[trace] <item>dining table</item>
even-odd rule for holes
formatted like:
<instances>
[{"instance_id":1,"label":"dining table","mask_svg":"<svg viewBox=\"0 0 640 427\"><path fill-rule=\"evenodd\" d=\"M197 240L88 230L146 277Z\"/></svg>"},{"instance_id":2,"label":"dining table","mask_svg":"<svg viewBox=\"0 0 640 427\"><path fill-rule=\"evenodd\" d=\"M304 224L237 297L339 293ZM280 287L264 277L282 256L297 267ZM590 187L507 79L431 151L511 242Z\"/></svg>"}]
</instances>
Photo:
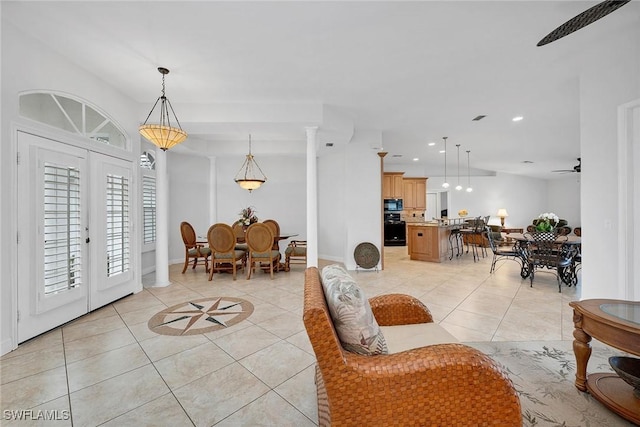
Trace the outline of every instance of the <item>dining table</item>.
<instances>
[{"instance_id":1,"label":"dining table","mask_svg":"<svg viewBox=\"0 0 640 427\"><path fill-rule=\"evenodd\" d=\"M557 235L555 241L559 252L571 260L570 266L561 268L558 272L561 280L570 287L577 284L576 264L575 259L581 250L581 238L574 235ZM529 233L510 233L509 236L514 242L514 249L518 254L522 261L520 274L522 278L527 278L531 273L531 268L528 261L532 250L535 250L535 238Z\"/></svg>"}]
</instances>

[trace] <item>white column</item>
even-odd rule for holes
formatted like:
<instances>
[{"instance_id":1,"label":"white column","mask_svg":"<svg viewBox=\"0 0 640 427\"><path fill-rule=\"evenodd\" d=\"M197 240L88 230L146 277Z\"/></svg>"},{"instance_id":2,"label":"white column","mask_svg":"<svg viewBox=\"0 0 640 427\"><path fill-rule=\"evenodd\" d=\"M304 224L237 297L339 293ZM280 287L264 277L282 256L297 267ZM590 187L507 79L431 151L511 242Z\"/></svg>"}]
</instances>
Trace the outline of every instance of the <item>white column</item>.
<instances>
[{"instance_id":1,"label":"white column","mask_svg":"<svg viewBox=\"0 0 640 427\"><path fill-rule=\"evenodd\" d=\"M209 225L217 224L217 170L216 165L217 165L215 156L210 156L209 159L210 163L209 168L209 218Z\"/></svg>"},{"instance_id":2,"label":"white column","mask_svg":"<svg viewBox=\"0 0 640 427\"><path fill-rule=\"evenodd\" d=\"M306 206L307 228L307 267L318 267L318 248L317 187L317 127L306 127L307 144L306 157L306 168L307 202Z\"/></svg>"},{"instance_id":3,"label":"white column","mask_svg":"<svg viewBox=\"0 0 640 427\"><path fill-rule=\"evenodd\" d=\"M155 287L163 287L170 285L169 276L168 247L168 214L169 210L168 199L167 155L166 151L158 150L156 154L156 239L155 262Z\"/></svg>"}]
</instances>

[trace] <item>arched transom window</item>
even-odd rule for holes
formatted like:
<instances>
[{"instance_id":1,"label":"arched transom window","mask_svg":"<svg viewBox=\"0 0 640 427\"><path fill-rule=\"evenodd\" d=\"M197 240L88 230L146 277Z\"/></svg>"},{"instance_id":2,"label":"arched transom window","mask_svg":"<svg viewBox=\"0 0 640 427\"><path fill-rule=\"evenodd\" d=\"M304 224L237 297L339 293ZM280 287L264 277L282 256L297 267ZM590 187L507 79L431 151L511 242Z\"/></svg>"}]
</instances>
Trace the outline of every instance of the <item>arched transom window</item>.
<instances>
[{"instance_id":1,"label":"arched transom window","mask_svg":"<svg viewBox=\"0 0 640 427\"><path fill-rule=\"evenodd\" d=\"M123 131L113 122L102 113L98 112L96 108L91 106L84 102L62 95L50 92L39 92L19 95L19 112L21 116L106 144L127 150L127 142Z\"/></svg>"}]
</instances>

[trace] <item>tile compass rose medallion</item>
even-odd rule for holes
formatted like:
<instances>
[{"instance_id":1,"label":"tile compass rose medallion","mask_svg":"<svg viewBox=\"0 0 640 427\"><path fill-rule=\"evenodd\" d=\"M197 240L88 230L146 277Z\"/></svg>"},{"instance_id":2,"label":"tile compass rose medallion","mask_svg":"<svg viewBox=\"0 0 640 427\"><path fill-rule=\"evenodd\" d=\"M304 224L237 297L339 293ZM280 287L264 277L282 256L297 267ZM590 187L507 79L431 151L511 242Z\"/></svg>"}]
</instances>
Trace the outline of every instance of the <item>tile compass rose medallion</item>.
<instances>
[{"instance_id":1,"label":"tile compass rose medallion","mask_svg":"<svg viewBox=\"0 0 640 427\"><path fill-rule=\"evenodd\" d=\"M243 299L231 297L212 297L188 301L168 308L157 313L148 321L148 326L151 331L163 335L181 336L202 334L226 328L247 319L253 312L254 308L252 303Z\"/></svg>"}]
</instances>

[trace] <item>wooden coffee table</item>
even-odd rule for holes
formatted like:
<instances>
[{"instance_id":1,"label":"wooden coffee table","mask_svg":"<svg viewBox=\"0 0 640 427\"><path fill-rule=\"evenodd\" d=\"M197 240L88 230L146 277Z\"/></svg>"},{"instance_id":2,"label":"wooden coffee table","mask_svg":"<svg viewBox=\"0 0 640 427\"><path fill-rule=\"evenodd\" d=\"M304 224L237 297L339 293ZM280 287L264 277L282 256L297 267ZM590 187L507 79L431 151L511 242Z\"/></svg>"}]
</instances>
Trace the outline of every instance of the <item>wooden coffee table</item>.
<instances>
[{"instance_id":1,"label":"wooden coffee table","mask_svg":"<svg viewBox=\"0 0 640 427\"><path fill-rule=\"evenodd\" d=\"M640 400L633 395L633 388L614 373L599 373L587 375L586 370L588 361L592 351L590 343L592 338L626 352L636 355L640 355L640 302L605 299L591 299L593 300L574 301L569 304L574 310L573 320L575 325L573 347L577 364L575 386L582 391L588 391L599 401L613 411L636 424L640 424Z\"/></svg>"}]
</instances>

